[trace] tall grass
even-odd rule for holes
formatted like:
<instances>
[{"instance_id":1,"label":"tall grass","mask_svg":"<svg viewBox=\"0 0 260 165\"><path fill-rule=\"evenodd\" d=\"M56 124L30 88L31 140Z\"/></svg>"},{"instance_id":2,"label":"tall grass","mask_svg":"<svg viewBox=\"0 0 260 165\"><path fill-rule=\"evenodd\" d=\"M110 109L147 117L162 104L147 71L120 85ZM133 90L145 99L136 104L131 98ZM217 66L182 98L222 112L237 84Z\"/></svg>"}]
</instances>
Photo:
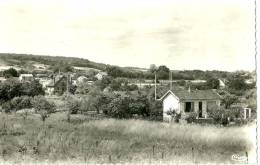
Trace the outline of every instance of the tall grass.
<instances>
[{"instance_id":1,"label":"tall grass","mask_svg":"<svg viewBox=\"0 0 260 165\"><path fill-rule=\"evenodd\" d=\"M40 116L36 114L29 114L26 119L21 115L16 114L10 115L0 114L0 160L15 163L23 161L25 162L46 161L54 163L58 161L73 162L73 164L86 162L89 163L123 163L127 162L136 163L184 163L237 163L230 158L234 154L244 155L254 148L254 144L248 135L248 131L252 130L252 126L238 127L224 127L212 126L190 125L170 124L166 123L136 120L119 120L111 119L93 120L89 116L72 115L70 124L67 122L66 113L57 113L52 115L46 120L45 124L40 120Z\"/></svg>"}]
</instances>

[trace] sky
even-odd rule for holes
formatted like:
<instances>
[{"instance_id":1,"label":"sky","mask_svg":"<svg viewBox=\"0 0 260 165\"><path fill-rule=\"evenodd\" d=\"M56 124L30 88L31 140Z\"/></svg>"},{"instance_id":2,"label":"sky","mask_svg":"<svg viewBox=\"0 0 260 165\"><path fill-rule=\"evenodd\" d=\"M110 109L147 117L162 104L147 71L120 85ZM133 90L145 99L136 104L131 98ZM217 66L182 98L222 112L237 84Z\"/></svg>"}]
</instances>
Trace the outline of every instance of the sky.
<instances>
[{"instance_id":1,"label":"sky","mask_svg":"<svg viewBox=\"0 0 260 165\"><path fill-rule=\"evenodd\" d=\"M64 56L85 58L92 61L121 66L128 66L149 68L150 64L165 65L171 69L182 70L198 69L203 70L225 70L229 71L240 70L249 70L251 71L255 69L254 33L254 0L219 0L217 1L209 0L125 0L51 0L0 0L0 53L23 53L45 55Z\"/></svg>"}]
</instances>

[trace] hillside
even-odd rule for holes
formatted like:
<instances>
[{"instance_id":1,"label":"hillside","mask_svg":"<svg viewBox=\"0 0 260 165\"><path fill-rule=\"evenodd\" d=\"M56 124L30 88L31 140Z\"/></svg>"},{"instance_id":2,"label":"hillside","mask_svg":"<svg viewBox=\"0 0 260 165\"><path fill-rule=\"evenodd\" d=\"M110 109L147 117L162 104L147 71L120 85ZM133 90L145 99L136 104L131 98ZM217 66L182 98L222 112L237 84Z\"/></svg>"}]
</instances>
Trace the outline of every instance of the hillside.
<instances>
[{"instance_id":1,"label":"hillside","mask_svg":"<svg viewBox=\"0 0 260 165\"><path fill-rule=\"evenodd\" d=\"M68 64L72 66L81 67L87 67L96 69L100 70L104 70L106 66L105 64L93 62L86 59L71 57L51 56L40 55L22 54L14 54L4 53L0 53L0 65L3 66L3 65L8 66L14 66L22 68L28 68L26 69L36 68L38 65L53 66L57 64Z\"/></svg>"},{"instance_id":2,"label":"hillside","mask_svg":"<svg viewBox=\"0 0 260 165\"><path fill-rule=\"evenodd\" d=\"M91 69L98 71L108 71L109 74L114 77L138 78L139 79L154 79L154 74L148 71L150 69L143 68L133 67L135 66L127 67L122 67L109 65L101 63L94 62L87 59L72 57L53 56L39 55L24 54L4 53L0 53L0 71L12 67L16 69L33 70L37 69L42 70L47 70L57 65L63 66L67 65L72 66L76 69L86 70ZM172 72L173 76L173 80L193 80L197 79L202 80L206 80L212 77L217 78L227 78L234 74L246 75L248 76L244 78L252 78L254 74L246 71L232 72L212 70L213 71L191 70L174 70ZM160 76L164 75L163 79L168 79L168 75L167 70L164 70L165 73L159 72ZM110 69L107 70L108 66Z\"/></svg>"}]
</instances>

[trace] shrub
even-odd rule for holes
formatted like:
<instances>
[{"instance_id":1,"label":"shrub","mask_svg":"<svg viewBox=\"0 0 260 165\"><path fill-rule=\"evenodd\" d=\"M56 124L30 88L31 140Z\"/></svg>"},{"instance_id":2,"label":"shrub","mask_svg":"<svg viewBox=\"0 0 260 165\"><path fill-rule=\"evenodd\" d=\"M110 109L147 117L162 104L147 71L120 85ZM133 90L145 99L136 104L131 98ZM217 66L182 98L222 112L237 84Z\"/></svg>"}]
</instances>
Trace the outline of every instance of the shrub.
<instances>
[{"instance_id":1,"label":"shrub","mask_svg":"<svg viewBox=\"0 0 260 165\"><path fill-rule=\"evenodd\" d=\"M48 111L44 110L41 110L40 113L41 119L43 122L44 124L46 120L49 116L50 116Z\"/></svg>"},{"instance_id":2,"label":"shrub","mask_svg":"<svg viewBox=\"0 0 260 165\"><path fill-rule=\"evenodd\" d=\"M32 108L32 106L31 99L33 98L26 96L19 96L21 97L16 97L11 100L12 108L13 106L14 110L17 110L15 111L27 108Z\"/></svg>"},{"instance_id":3,"label":"shrub","mask_svg":"<svg viewBox=\"0 0 260 165\"><path fill-rule=\"evenodd\" d=\"M33 99L32 104L36 112L47 111L45 112L50 113L54 112L55 108L55 104L48 101L47 101L45 97L41 96L35 96Z\"/></svg>"},{"instance_id":4,"label":"shrub","mask_svg":"<svg viewBox=\"0 0 260 165\"><path fill-rule=\"evenodd\" d=\"M133 115L130 112L129 106L130 98L127 96L118 96L118 97L111 101L108 105L108 115L109 115L116 118L129 118Z\"/></svg>"},{"instance_id":5,"label":"shrub","mask_svg":"<svg viewBox=\"0 0 260 165\"><path fill-rule=\"evenodd\" d=\"M8 101L2 104L2 110L3 108L5 113L10 113L13 108L11 102L12 101Z\"/></svg>"},{"instance_id":6,"label":"shrub","mask_svg":"<svg viewBox=\"0 0 260 165\"><path fill-rule=\"evenodd\" d=\"M173 117L174 121L178 123L181 118L181 113L177 113L175 109L171 110L170 109L167 113L167 115L169 115Z\"/></svg>"},{"instance_id":7,"label":"shrub","mask_svg":"<svg viewBox=\"0 0 260 165\"><path fill-rule=\"evenodd\" d=\"M161 102L157 101L153 101L152 103L152 100L149 104L149 114L150 112L149 117L150 120L162 121L163 119L163 113L162 106Z\"/></svg>"},{"instance_id":8,"label":"shrub","mask_svg":"<svg viewBox=\"0 0 260 165\"><path fill-rule=\"evenodd\" d=\"M186 119L188 123L192 123L195 122L196 119L198 115L196 112L192 112L190 113L189 113L187 117L184 119Z\"/></svg>"},{"instance_id":9,"label":"shrub","mask_svg":"<svg viewBox=\"0 0 260 165\"><path fill-rule=\"evenodd\" d=\"M81 103L80 100L79 100L75 98L70 98L72 99L68 99L67 106L68 109L71 114L77 114L81 107Z\"/></svg>"},{"instance_id":10,"label":"shrub","mask_svg":"<svg viewBox=\"0 0 260 165\"><path fill-rule=\"evenodd\" d=\"M211 107L213 108L208 110L208 114L210 118L214 118L212 119L217 123L221 123L222 117L223 119L224 111L224 110L217 107Z\"/></svg>"}]
</instances>

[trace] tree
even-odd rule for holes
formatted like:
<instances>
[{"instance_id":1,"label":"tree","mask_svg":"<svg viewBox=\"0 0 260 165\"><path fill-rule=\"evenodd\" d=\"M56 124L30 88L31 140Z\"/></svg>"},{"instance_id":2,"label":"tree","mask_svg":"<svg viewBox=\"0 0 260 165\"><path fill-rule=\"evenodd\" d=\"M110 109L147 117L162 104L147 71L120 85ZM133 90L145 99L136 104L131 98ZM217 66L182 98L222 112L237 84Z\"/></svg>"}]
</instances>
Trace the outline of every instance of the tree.
<instances>
[{"instance_id":1,"label":"tree","mask_svg":"<svg viewBox=\"0 0 260 165\"><path fill-rule=\"evenodd\" d=\"M214 77L210 78L209 78L206 83L206 86L210 89L218 89L219 87L219 80L216 78L212 78Z\"/></svg>"},{"instance_id":2,"label":"tree","mask_svg":"<svg viewBox=\"0 0 260 165\"><path fill-rule=\"evenodd\" d=\"M170 69L164 65L161 66L160 65L157 71L158 79L168 79L169 77L169 75Z\"/></svg>"},{"instance_id":3,"label":"tree","mask_svg":"<svg viewBox=\"0 0 260 165\"><path fill-rule=\"evenodd\" d=\"M45 112L46 111L47 113L51 113L54 112L55 108L55 104L51 102L48 101L45 97L41 96L35 96L32 102L32 104L36 112L43 112L41 111Z\"/></svg>"},{"instance_id":4,"label":"tree","mask_svg":"<svg viewBox=\"0 0 260 165\"><path fill-rule=\"evenodd\" d=\"M10 68L8 69L3 72L3 76L6 78L14 77L18 77L18 73L16 69L12 68Z\"/></svg>"},{"instance_id":5,"label":"tree","mask_svg":"<svg viewBox=\"0 0 260 165\"><path fill-rule=\"evenodd\" d=\"M100 108L102 104L102 96L103 96L102 92L99 88L95 87L94 87L90 90L89 95L88 102L89 102L91 107L92 107L97 111L95 112L100 113Z\"/></svg>"},{"instance_id":6,"label":"tree","mask_svg":"<svg viewBox=\"0 0 260 165\"><path fill-rule=\"evenodd\" d=\"M6 101L10 100L15 97L17 96L21 96L22 94L22 86L20 82L14 79L7 79L5 82L1 83L0 84L0 101Z\"/></svg>"},{"instance_id":7,"label":"tree","mask_svg":"<svg viewBox=\"0 0 260 165\"><path fill-rule=\"evenodd\" d=\"M69 97L67 100L67 107L70 113L73 114L77 114L80 109L81 103L79 99L73 97Z\"/></svg>"},{"instance_id":8,"label":"tree","mask_svg":"<svg viewBox=\"0 0 260 165\"><path fill-rule=\"evenodd\" d=\"M155 64L151 64L149 70L152 74L153 73L158 69L156 65Z\"/></svg>"},{"instance_id":9,"label":"tree","mask_svg":"<svg viewBox=\"0 0 260 165\"><path fill-rule=\"evenodd\" d=\"M45 93L45 92L42 86L39 82L38 80L32 80L34 81L22 83L22 90L23 88L22 94L24 95L31 96L44 95Z\"/></svg>"},{"instance_id":10,"label":"tree","mask_svg":"<svg viewBox=\"0 0 260 165\"><path fill-rule=\"evenodd\" d=\"M222 103L226 109L230 108L230 107L232 104L237 102L238 101L238 97L234 95L225 95L222 100Z\"/></svg>"},{"instance_id":11,"label":"tree","mask_svg":"<svg viewBox=\"0 0 260 165\"><path fill-rule=\"evenodd\" d=\"M233 76L233 78L232 76L229 80L228 87L233 90L243 90L247 89L247 84L246 84L244 79L240 77Z\"/></svg>"},{"instance_id":12,"label":"tree","mask_svg":"<svg viewBox=\"0 0 260 165\"><path fill-rule=\"evenodd\" d=\"M106 76L101 80L97 80L95 83L96 87L97 86L102 90L103 90L112 82L112 78L110 76Z\"/></svg>"},{"instance_id":13,"label":"tree","mask_svg":"<svg viewBox=\"0 0 260 165\"><path fill-rule=\"evenodd\" d=\"M88 94L89 92L92 87L92 86L84 82L80 82L82 83L79 83L75 92L77 94Z\"/></svg>"}]
</instances>

